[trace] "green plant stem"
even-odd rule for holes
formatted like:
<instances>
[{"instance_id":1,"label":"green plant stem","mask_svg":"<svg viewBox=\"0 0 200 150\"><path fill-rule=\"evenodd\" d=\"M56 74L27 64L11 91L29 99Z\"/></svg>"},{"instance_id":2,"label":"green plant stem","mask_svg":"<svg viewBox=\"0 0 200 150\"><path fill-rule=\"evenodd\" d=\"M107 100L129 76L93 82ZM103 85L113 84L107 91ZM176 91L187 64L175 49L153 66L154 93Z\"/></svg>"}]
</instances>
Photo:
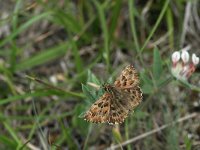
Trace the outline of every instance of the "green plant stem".
<instances>
[{"instance_id":1,"label":"green plant stem","mask_svg":"<svg viewBox=\"0 0 200 150\"><path fill-rule=\"evenodd\" d=\"M142 53L149 41L154 34L163 17L168 7L170 0L166 0L163 7L161 12L154 26L153 27L153 28L150 33L144 44L140 50L141 52Z\"/></svg>"}]
</instances>

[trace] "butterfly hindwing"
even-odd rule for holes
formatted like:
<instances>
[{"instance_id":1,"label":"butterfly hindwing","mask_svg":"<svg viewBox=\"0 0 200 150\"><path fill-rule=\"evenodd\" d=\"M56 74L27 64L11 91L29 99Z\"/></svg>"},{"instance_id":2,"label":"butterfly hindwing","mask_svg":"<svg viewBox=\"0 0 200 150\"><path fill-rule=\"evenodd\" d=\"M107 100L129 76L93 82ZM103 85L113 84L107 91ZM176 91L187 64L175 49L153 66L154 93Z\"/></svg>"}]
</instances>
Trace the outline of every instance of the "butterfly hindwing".
<instances>
[{"instance_id":1,"label":"butterfly hindwing","mask_svg":"<svg viewBox=\"0 0 200 150\"><path fill-rule=\"evenodd\" d=\"M132 88L126 89L123 91L128 92L129 97L128 95L127 100L129 103L128 102L129 107L129 110L133 110L135 107L139 105L142 100L142 92L139 86L137 86Z\"/></svg>"},{"instance_id":2,"label":"butterfly hindwing","mask_svg":"<svg viewBox=\"0 0 200 150\"><path fill-rule=\"evenodd\" d=\"M110 124L116 124L124 122L124 119L127 117L128 113L128 109L125 108L120 102L115 99L114 98L110 107L110 112L108 122Z\"/></svg>"},{"instance_id":3,"label":"butterfly hindwing","mask_svg":"<svg viewBox=\"0 0 200 150\"><path fill-rule=\"evenodd\" d=\"M106 93L102 96L93 104L92 105L89 110L88 110L84 116L85 120L96 123L103 123L107 121L109 115L110 107L111 98L110 94Z\"/></svg>"}]
</instances>

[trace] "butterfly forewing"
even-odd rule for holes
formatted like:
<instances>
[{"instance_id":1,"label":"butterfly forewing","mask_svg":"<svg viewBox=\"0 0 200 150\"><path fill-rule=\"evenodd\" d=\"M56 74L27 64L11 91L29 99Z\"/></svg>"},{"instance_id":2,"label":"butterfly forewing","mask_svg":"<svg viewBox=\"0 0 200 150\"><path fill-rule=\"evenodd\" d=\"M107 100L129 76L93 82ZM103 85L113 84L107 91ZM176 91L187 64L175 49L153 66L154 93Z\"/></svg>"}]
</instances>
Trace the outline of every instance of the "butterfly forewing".
<instances>
[{"instance_id":1,"label":"butterfly forewing","mask_svg":"<svg viewBox=\"0 0 200 150\"><path fill-rule=\"evenodd\" d=\"M138 85L139 85L139 80L138 75L136 71L133 67L134 66L130 65L128 66L124 69L119 77L118 77L114 83L115 86L121 88L127 88L134 87Z\"/></svg>"},{"instance_id":2,"label":"butterfly forewing","mask_svg":"<svg viewBox=\"0 0 200 150\"><path fill-rule=\"evenodd\" d=\"M142 99L142 92L139 86L139 80L138 75L136 71L132 65L129 65L124 69L119 77L118 77L114 83L115 87L119 90L122 96L123 94L125 98L121 99L120 102L121 103L125 105L123 106L130 110L134 109L140 103Z\"/></svg>"}]
</instances>

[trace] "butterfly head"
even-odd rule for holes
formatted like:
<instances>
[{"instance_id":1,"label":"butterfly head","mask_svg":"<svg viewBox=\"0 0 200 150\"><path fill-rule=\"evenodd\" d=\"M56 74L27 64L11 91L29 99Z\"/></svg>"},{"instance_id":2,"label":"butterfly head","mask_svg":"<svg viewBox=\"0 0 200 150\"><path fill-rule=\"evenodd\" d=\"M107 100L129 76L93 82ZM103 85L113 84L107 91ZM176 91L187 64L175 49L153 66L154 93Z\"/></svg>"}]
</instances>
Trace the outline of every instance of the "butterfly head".
<instances>
[{"instance_id":1,"label":"butterfly head","mask_svg":"<svg viewBox=\"0 0 200 150\"><path fill-rule=\"evenodd\" d=\"M105 91L109 93L113 93L113 88L115 88L111 85L107 83L104 83L106 84L102 84L104 85L102 86Z\"/></svg>"}]
</instances>

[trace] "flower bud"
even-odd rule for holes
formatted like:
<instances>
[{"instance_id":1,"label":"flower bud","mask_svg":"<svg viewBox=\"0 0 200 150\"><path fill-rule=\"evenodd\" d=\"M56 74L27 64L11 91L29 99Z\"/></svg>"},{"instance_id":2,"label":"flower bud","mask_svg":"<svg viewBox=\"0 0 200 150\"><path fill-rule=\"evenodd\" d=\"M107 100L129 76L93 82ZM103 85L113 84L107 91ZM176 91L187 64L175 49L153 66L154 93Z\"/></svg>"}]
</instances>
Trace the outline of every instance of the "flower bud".
<instances>
[{"instance_id":1,"label":"flower bud","mask_svg":"<svg viewBox=\"0 0 200 150\"><path fill-rule=\"evenodd\" d=\"M197 65L199 62L199 57L195 56L197 55L193 53L192 56L192 61L194 65Z\"/></svg>"},{"instance_id":2,"label":"flower bud","mask_svg":"<svg viewBox=\"0 0 200 150\"><path fill-rule=\"evenodd\" d=\"M180 52L179 51L175 51L172 55L172 61L173 63L177 63L180 59Z\"/></svg>"},{"instance_id":3,"label":"flower bud","mask_svg":"<svg viewBox=\"0 0 200 150\"><path fill-rule=\"evenodd\" d=\"M189 59L189 53L188 52L184 50L185 51L182 51L181 57L184 64L188 63Z\"/></svg>"}]
</instances>

